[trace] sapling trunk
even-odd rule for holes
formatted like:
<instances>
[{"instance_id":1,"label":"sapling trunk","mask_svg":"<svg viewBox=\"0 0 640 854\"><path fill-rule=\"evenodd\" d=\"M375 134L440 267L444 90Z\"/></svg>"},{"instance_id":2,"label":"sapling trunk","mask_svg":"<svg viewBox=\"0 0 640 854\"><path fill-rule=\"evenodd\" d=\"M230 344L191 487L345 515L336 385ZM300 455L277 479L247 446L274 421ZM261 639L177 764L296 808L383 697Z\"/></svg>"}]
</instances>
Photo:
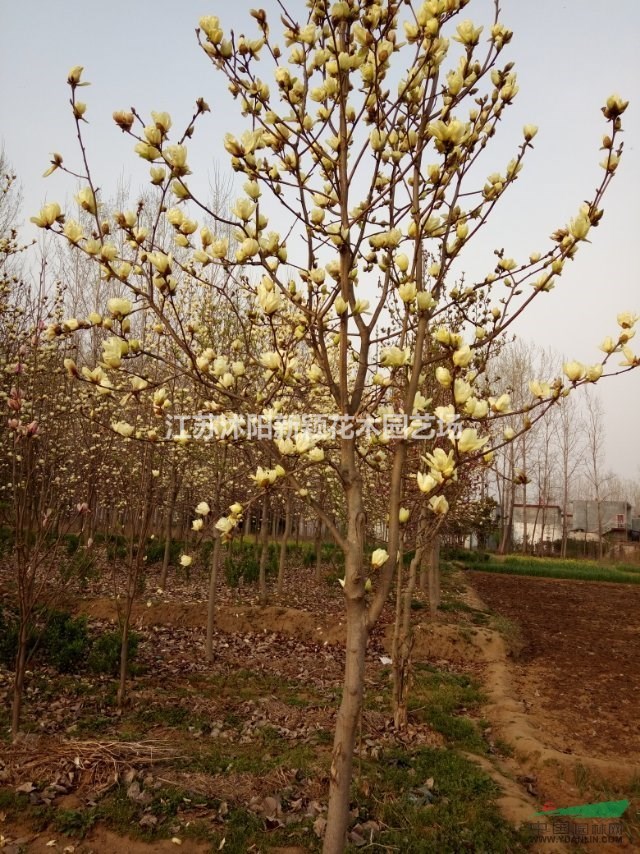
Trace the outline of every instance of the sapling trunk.
<instances>
[{"instance_id":1,"label":"sapling trunk","mask_svg":"<svg viewBox=\"0 0 640 854\"><path fill-rule=\"evenodd\" d=\"M217 589L217 583L221 546L221 541L219 536L215 537L213 544L210 573L210 577L208 597L207 620L205 651L206 660L210 663L213 659L213 636L215 620Z\"/></svg>"},{"instance_id":2,"label":"sapling trunk","mask_svg":"<svg viewBox=\"0 0 640 854\"><path fill-rule=\"evenodd\" d=\"M279 563L277 586L277 592L280 597L283 592L286 567L288 541L291 531L292 514L291 511L291 496L288 492L285 505L285 523L284 530L280 546Z\"/></svg>"},{"instance_id":3,"label":"sapling trunk","mask_svg":"<svg viewBox=\"0 0 640 854\"><path fill-rule=\"evenodd\" d=\"M322 578L322 539L323 525L322 520L318 517L316 528L314 545L315 547L315 578L317 583L320 583Z\"/></svg>"},{"instance_id":4,"label":"sapling trunk","mask_svg":"<svg viewBox=\"0 0 640 854\"><path fill-rule=\"evenodd\" d=\"M353 767L353 758L364 693L365 655L368 635L367 618L362 562L364 535L364 517L360 484L353 484L347 493L348 519L348 533L345 554L345 589L347 629L343 693L337 716L330 772L330 785L327 823L322 854L340 854L344 851L349 815L350 790Z\"/></svg>"},{"instance_id":5,"label":"sapling trunk","mask_svg":"<svg viewBox=\"0 0 640 854\"><path fill-rule=\"evenodd\" d=\"M430 613L433 618L435 616L440 605L441 597L440 564L440 539L438 535L434 535L429 552L429 568L428 572L429 586L429 597Z\"/></svg>"},{"instance_id":6,"label":"sapling trunk","mask_svg":"<svg viewBox=\"0 0 640 854\"><path fill-rule=\"evenodd\" d=\"M28 622L26 618L21 618L20 623L18 641L18 646L15 664L15 674L13 692L11 727L12 738L15 742L19 733L24 687L24 682L26 666L28 639Z\"/></svg>"},{"instance_id":7,"label":"sapling trunk","mask_svg":"<svg viewBox=\"0 0 640 854\"><path fill-rule=\"evenodd\" d=\"M260 533L260 542L261 546L260 550L259 567L259 597L260 605L265 606L267 602L266 567L268 558L269 540L268 511L269 507L268 496L266 492L263 499L262 515Z\"/></svg>"}]
</instances>

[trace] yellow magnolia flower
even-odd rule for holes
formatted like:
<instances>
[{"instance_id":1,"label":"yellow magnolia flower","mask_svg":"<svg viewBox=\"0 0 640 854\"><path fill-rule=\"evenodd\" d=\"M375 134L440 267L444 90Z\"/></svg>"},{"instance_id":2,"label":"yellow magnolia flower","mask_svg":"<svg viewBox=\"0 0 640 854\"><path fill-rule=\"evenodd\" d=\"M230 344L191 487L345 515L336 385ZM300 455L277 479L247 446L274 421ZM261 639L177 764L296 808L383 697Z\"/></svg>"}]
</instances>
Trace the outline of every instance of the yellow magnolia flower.
<instances>
[{"instance_id":1,"label":"yellow magnolia flower","mask_svg":"<svg viewBox=\"0 0 640 854\"><path fill-rule=\"evenodd\" d=\"M415 396L414 401L413 412L412 414L423 412L426 408L431 402L432 398L426 398L422 393L418 391Z\"/></svg>"},{"instance_id":2,"label":"yellow magnolia flower","mask_svg":"<svg viewBox=\"0 0 640 854\"><path fill-rule=\"evenodd\" d=\"M465 404L465 411L471 418L482 419L487 416L489 409L489 403L485 399L480 400L474 397L470 397Z\"/></svg>"},{"instance_id":3,"label":"yellow magnolia flower","mask_svg":"<svg viewBox=\"0 0 640 854\"><path fill-rule=\"evenodd\" d=\"M530 380L529 383L529 388L533 396L540 399L543 399L549 395L551 390L548 383L542 383L537 380Z\"/></svg>"},{"instance_id":4,"label":"yellow magnolia flower","mask_svg":"<svg viewBox=\"0 0 640 854\"><path fill-rule=\"evenodd\" d=\"M447 499L442 495L438 496L433 496L429 501L429 507L435 514L440 515L446 515L449 509L449 505Z\"/></svg>"},{"instance_id":5,"label":"yellow magnolia flower","mask_svg":"<svg viewBox=\"0 0 640 854\"><path fill-rule=\"evenodd\" d=\"M162 167L151 167L150 169L151 183L157 186L158 185L162 184L166 176L166 170Z\"/></svg>"},{"instance_id":6,"label":"yellow magnolia flower","mask_svg":"<svg viewBox=\"0 0 640 854\"><path fill-rule=\"evenodd\" d=\"M483 30L482 26L475 28L472 21L467 19L458 25L456 29L456 36L452 36L454 40L459 42L464 45L473 46L477 44Z\"/></svg>"},{"instance_id":7,"label":"yellow magnolia flower","mask_svg":"<svg viewBox=\"0 0 640 854\"><path fill-rule=\"evenodd\" d=\"M192 521L192 525L191 526L193 531L198 531L202 530L204 524L203 519L199 518Z\"/></svg>"},{"instance_id":8,"label":"yellow magnolia flower","mask_svg":"<svg viewBox=\"0 0 640 854\"><path fill-rule=\"evenodd\" d=\"M617 315L617 321L619 326L624 329L631 329L635 324L638 320L638 315L630 312L623 312Z\"/></svg>"},{"instance_id":9,"label":"yellow magnolia flower","mask_svg":"<svg viewBox=\"0 0 640 854\"><path fill-rule=\"evenodd\" d=\"M211 512L209 504L205 501L201 501L196 507L195 510L196 514L202 516L206 516Z\"/></svg>"},{"instance_id":10,"label":"yellow magnolia flower","mask_svg":"<svg viewBox=\"0 0 640 854\"><path fill-rule=\"evenodd\" d=\"M453 451L451 451L447 454L442 448L437 448L431 453L426 455L426 460L434 472L439 472L445 478L451 478L455 471L455 463Z\"/></svg>"},{"instance_id":11,"label":"yellow magnolia flower","mask_svg":"<svg viewBox=\"0 0 640 854\"><path fill-rule=\"evenodd\" d=\"M403 302L408 303L414 300L417 295L417 289L415 281L410 281L399 285L398 292L400 298Z\"/></svg>"},{"instance_id":12,"label":"yellow magnolia flower","mask_svg":"<svg viewBox=\"0 0 640 854\"><path fill-rule=\"evenodd\" d=\"M590 382L595 382L600 379L603 373L603 364L597 364L588 367L586 371L586 379Z\"/></svg>"},{"instance_id":13,"label":"yellow magnolia flower","mask_svg":"<svg viewBox=\"0 0 640 854\"><path fill-rule=\"evenodd\" d=\"M187 167L187 149L185 145L179 144L167 146L165 153L165 158L167 162L172 168L173 173L177 175L185 175L190 173Z\"/></svg>"},{"instance_id":14,"label":"yellow magnolia flower","mask_svg":"<svg viewBox=\"0 0 640 854\"><path fill-rule=\"evenodd\" d=\"M407 255L403 253L401 253L395 256L395 263L400 272L404 273L408 270L409 264L409 259Z\"/></svg>"},{"instance_id":15,"label":"yellow magnolia flower","mask_svg":"<svg viewBox=\"0 0 640 854\"><path fill-rule=\"evenodd\" d=\"M579 362L574 360L563 364L563 370L568 379L572 382L576 382L583 378L585 374L585 366Z\"/></svg>"},{"instance_id":16,"label":"yellow magnolia flower","mask_svg":"<svg viewBox=\"0 0 640 854\"><path fill-rule=\"evenodd\" d=\"M459 367L467 367L473 359L473 352L469 346L465 344L454 352L452 357L455 365Z\"/></svg>"},{"instance_id":17,"label":"yellow magnolia flower","mask_svg":"<svg viewBox=\"0 0 640 854\"><path fill-rule=\"evenodd\" d=\"M417 306L420 311L427 311L434 307L437 304L431 293L426 291L420 291L417 295Z\"/></svg>"},{"instance_id":18,"label":"yellow magnolia flower","mask_svg":"<svg viewBox=\"0 0 640 854\"><path fill-rule=\"evenodd\" d=\"M78 376L78 370L76 364L74 360L70 358L66 358L63 360L63 364L69 376Z\"/></svg>"},{"instance_id":19,"label":"yellow magnolia flower","mask_svg":"<svg viewBox=\"0 0 640 854\"><path fill-rule=\"evenodd\" d=\"M382 366L389 367L400 367L408 363L410 359L410 351L408 347L403 349L396 346L392 346L384 349L381 354L380 363Z\"/></svg>"},{"instance_id":20,"label":"yellow magnolia flower","mask_svg":"<svg viewBox=\"0 0 640 854\"><path fill-rule=\"evenodd\" d=\"M159 251L148 253L147 259L158 271L162 275L166 274L170 269L172 260L172 254L167 255Z\"/></svg>"},{"instance_id":21,"label":"yellow magnolia flower","mask_svg":"<svg viewBox=\"0 0 640 854\"><path fill-rule=\"evenodd\" d=\"M496 398L490 397L489 402L491 406L492 411L499 413L505 413L509 411L510 405L510 395L504 392L500 397Z\"/></svg>"},{"instance_id":22,"label":"yellow magnolia flower","mask_svg":"<svg viewBox=\"0 0 640 854\"><path fill-rule=\"evenodd\" d=\"M371 556L371 564L374 568L378 569L382 567L386 562L388 560L389 556L386 550L380 548L375 550L374 550Z\"/></svg>"},{"instance_id":23,"label":"yellow magnolia flower","mask_svg":"<svg viewBox=\"0 0 640 854\"><path fill-rule=\"evenodd\" d=\"M458 451L461 453L470 453L480 449L489 441L489 437L479 438L475 428L465 428L460 435L457 442Z\"/></svg>"},{"instance_id":24,"label":"yellow magnolia flower","mask_svg":"<svg viewBox=\"0 0 640 854\"><path fill-rule=\"evenodd\" d=\"M445 367L441 366L436 368L435 375L437 380L439 384L445 388L449 388L452 384L453 380L450 371ZM456 379L456 384L458 381Z\"/></svg>"},{"instance_id":25,"label":"yellow magnolia flower","mask_svg":"<svg viewBox=\"0 0 640 854\"><path fill-rule=\"evenodd\" d=\"M410 512L408 508L400 507L398 516L400 524L406 524L410 517Z\"/></svg>"},{"instance_id":26,"label":"yellow magnolia flower","mask_svg":"<svg viewBox=\"0 0 640 854\"><path fill-rule=\"evenodd\" d=\"M617 348L617 345L613 338L608 335L599 346L599 349L608 354L614 353Z\"/></svg>"},{"instance_id":27,"label":"yellow magnolia flower","mask_svg":"<svg viewBox=\"0 0 640 854\"><path fill-rule=\"evenodd\" d=\"M123 356L128 354L129 348L127 342L115 337L110 337L103 342L102 360L107 367L115 369L120 367Z\"/></svg>"},{"instance_id":28,"label":"yellow magnolia flower","mask_svg":"<svg viewBox=\"0 0 640 854\"><path fill-rule=\"evenodd\" d=\"M220 531L223 535L231 533L235 527L235 521L227 516L223 516L216 521L215 528Z\"/></svg>"},{"instance_id":29,"label":"yellow magnolia flower","mask_svg":"<svg viewBox=\"0 0 640 854\"><path fill-rule=\"evenodd\" d=\"M67 81L70 85L75 86L80 84L81 77L83 70L83 66L77 65L70 69L68 74Z\"/></svg>"},{"instance_id":30,"label":"yellow magnolia flower","mask_svg":"<svg viewBox=\"0 0 640 854\"><path fill-rule=\"evenodd\" d=\"M126 438L132 436L135 431L135 427L131 425L124 421L119 421L111 424L112 429L117 433Z\"/></svg>"},{"instance_id":31,"label":"yellow magnolia flower","mask_svg":"<svg viewBox=\"0 0 640 854\"><path fill-rule=\"evenodd\" d=\"M136 392L144 390L148 388L149 382L138 376L131 376L129 380L133 390Z\"/></svg>"},{"instance_id":32,"label":"yellow magnolia flower","mask_svg":"<svg viewBox=\"0 0 640 854\"><path fill-rule=\"evenodd\" d=\"M239 198L235 203L232 209L232 213L236 215L242 222L247 222L253 215L256 209L256 205L248 199L244 198Z\"/></svg>"},{"instance_id":33,"label":"yellow magnolia flower","mask_svg":"<svg viewBox=\"0 0 640 854\"><path fill-rule=\"evenodd\" d=\"M334 301L334 308L337 315L339 316L345 313L348 309L348 305L345 299L339 294Z\"/></svg>"},{"instance_id":34,"label":"yellow magnolia flower","mask_svg":"<svg viewBox=\"0 0 640 854\"><path fill-rule=\"evenodd\" d=\"M607 119L615 118L623 113L628 106L629 102L622 99L620 95L614 94L607 99L605 107L603 109L604 114Z\"/></svg>"},{"instance_id":35,"label":"yellow magnolia flower","mask_svg":"<svg viewBox=\"0 0 640 854\"><path fill-rule=\"evenodd\" d=\"M255 481L256 485L264 488L275 483L279 473L274 469L263 469L260 465L256 471L255 475L249 475Z\"/></svg>"},{"instance_id":36,"label":"yellow magnolia flower","mask_svg":"<svg viewBox=\"0 0 640 854\"><path fill-rule=\"evenodd\" d=\"M261 307L265 314L270 315L274 313L281 308L282 302L279 291L276 290L274 283L268 276L264 276L258 286L256 298L259 306Z\"/></svg>"},{"instance_id":37,"label":"yellow magnolia flower","mask_svg":"<svg viewBox=\"0 0 640 854\"><path fill-rule=\"evenodd\" d=\"M265 368L274 372L280 370L282 367L282 360L280 354L276 352L266 352L260 355L260 364Z\"/></svg>"},{"instance_id":38,"label":"yellow magnolia flower","mask_svg":"<svg viewBox=\"0 0 640 854\"><path fill-rule=\"evenodd\" d=\"M155 146L145 142L139 142L135 145L134 150L141 158L152 162L161 156L161 150Z\"/></svg>"},{"instance_id":39,"label":"yellow magnolia flower","mask_svg":"<svg viewBox=\"0 0 640 854\"><path fill-rule=\"evenodd\" d=\"M192 557L186 554L182 554L180 558L180 565L185 568L191 566L192 562Z\"/></svg>"},{"instance_id":40,"label":"yellow magnolia flower","mask_svg":"<svg viewBox=\"0 0 640 854\"><path fill-rule=\"evenodd\" d=\"M199 25L207 37L207 39L211 44L218 45L223 41L223 31L220 27L220 19L216 16L205 16L200 18Z\"/></svg>"},{"instance_id":41,"label":"yellow magnolia flower","mask_svg":"<svg viewBox=\"0 0 640 854\"><path fill-rule=\"evenodd\" d=\"M41 209L38 215L30 218L30 221L40 228L49 228L56 222L62 221L63 215L59 204L54 202L46 205Z\"/></svg>"},{"instance_id":42,"label":"yellow magnolia flower","mask_svg":"<svg viewBox=\"0 0 640 854\"><path fill-rule=\"evenodd\" d=\"M91 187L83 187L76 195L76 199L80 207L91 214L95 215L97 211L97 204L95 196Z\"/></svg>"},{"instance_id":43,"label":"yellow magnolia flower","mask_svg":"<svg viewBox=\"0 0 640 854\"><path fill-rule=\"evenodd\" d=\"M571 220L569 227L570 234L577 240L584 240L586 237L591 227L591 223L586 212L581 211L576 218Z\"/></svg>"},{"instance_id":44,"label":"yellow magnolia flower","mask_svg":"<svg viewBox=\"0 0 640 854\"><path fill-rule=\"evenodd\" d=\"M71 243L76 244L84 237L82 226L75 220L72 219L65 222L63 229L63 233Z\"/></svg>"},{"instance_id":45,"label":"yellow magnolia flower","mask_svg":"<svg viewBox=\"0 0 640 854\"><path fill-rule=\"evenodd\" d=\"M625 358L624 361L620 362L619 364L624 367L634 367L639 364L640 358L635 355L631 348L627 346L622 346L622 352Z\"/></svg>"},{"instance_id":46,"label":"yellow magnolia flower","mask_svg":"<svg viewBox=\"0 0 640 854\"><path fill-rule=\"evenodd\" d=\"M131 313L133 307L130 300L123 298L112 298L108 300L107 305L108 310L113 317L120 318L124 317Z\"/></svg>"},{"instance_id":47,"label":"yellow magnolia flower","mask_svg":"<svg viewBox=\"0 0 640 854\"><path fill-rule=\"evenodd\" d=\"M116 124L124 131L129 131L133 124L135 118L133 113L131 111L120 110L113 112L112 117Z\"/></svg>"},{"instance_id":48,"label":"yellow magnolia flower","mask_svg":"<svg viewBox=\"0 0 640 854\"><path fill-rule=\"evenodd\" d=\"M158 112L152 111L151 115L156 126L160 130L163 135L166 135L171 127L172 121L169 112Z\"/></svg>"},{"instance_id":49,"label":"yellow magnolia flower","mask_svg":"<svg viewBox=\"0 0 640 854\"><path fill-rule=\"evenodd\" d=\"M471 384L460 378L456 378L454 385L454 398L457 404L461 405L465 404L472 394L472 389Z\"/></svg>"}]
</instances>

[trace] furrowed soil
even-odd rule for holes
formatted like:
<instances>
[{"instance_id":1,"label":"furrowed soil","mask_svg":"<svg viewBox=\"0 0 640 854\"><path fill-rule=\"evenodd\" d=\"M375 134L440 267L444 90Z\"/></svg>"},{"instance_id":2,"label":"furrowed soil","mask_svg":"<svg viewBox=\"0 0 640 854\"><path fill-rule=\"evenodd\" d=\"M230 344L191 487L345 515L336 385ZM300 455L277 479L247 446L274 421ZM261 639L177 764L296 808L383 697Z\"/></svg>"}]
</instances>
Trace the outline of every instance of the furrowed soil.
<instances>
[{"instance_id":1,"label":"furrowed soil","mask_svg":"<svg viewBox=\"0 0 640 854\"><path fill-rule=\"evenodd\" d=\"M640 589L634 585L551 579L485 573L475 570L465 574L471 586L467 599L478 607L486 606L499 619L508 652L506 667L496 659L489 668L488 679L493 705L489 714L504 738L513 746L520 765L526 771L538 799L550 808L628 798L632 802L625 815L625 829L635 840L635 844L626 839L624 846L640 851L638 836L640 809L640 734L638 707L640 696ZM620 851L619 844L594 846L593 851Z\"/></svg>"}]
</instances>

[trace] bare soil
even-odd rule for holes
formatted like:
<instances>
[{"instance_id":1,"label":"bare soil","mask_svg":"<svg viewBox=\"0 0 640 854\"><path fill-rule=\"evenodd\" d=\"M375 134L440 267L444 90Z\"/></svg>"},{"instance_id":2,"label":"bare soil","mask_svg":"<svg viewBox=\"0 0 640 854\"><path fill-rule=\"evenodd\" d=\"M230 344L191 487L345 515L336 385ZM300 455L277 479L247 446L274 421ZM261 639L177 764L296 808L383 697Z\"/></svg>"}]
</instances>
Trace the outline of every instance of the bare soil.
<instances>
[{"instance_id":1,"label":"bare soil","mask_svg":"<svg viewBox=\"0 0 640 854\"><path fill-rule=\"evenodd\" d=\"M630 800L630 805L623 818L623 842L563 846L555 843L534 848L540 851L583 851L613 854L623 849L638 850L640 803L640 742L637 729L640 662L637 655L640 620L640 592L636 586L491 574L472 571L466 575L471 584L466 600L476 607L487 607L509 622L502 624L502 635L483 631L478 639L488 665L484 678L491 704L485 709L498 734L514 747L515 758L502 763L503 769L537 799L538 809L551 809L612 800ZM504 812L513 821L532 821L517 799L505 798L501 804ZM597 826L599 821L590 819L585 827ZM553 818L544 825L552 832Z\"/></svg>"},{"instance_id":2,"label":"bare soil","mask_svg":"<svg viewBox=\"0 0 640 854\"><path fill-rule=\"evenodd\" d=\"M640 698L640 590L637 586L492 574L475 572L469 574L470 582L487 606L517 624L521 634L520 651L511 668L516 692L525 705L527 714L541 723L551 736L558 750L608 759L620 756L627 763L640 763L640 728L638 724L638 702Z\"/></svg>"}]
</instances>

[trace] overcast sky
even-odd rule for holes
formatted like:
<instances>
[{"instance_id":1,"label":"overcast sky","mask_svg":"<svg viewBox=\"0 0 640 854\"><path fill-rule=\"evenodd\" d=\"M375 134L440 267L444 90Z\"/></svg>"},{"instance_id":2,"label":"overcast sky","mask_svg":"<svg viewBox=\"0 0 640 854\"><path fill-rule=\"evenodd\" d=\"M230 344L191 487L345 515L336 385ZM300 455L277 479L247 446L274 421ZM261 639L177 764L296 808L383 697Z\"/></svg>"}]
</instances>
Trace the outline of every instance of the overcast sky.
<instances>
[{"instance_id":1,"label":"overcast sky","mask_svg":"<svg viewBox=\"0 0 640 854\"><path fill-rule=\"evenodd\" d=\"M502 204L469 263L478 265L498 245L516 259L547 247L546 237L573 216L601 179L599 145L606 125L599 110L609 94L616 91L632 102L625 116L625 155L605 202L605 218L552 293L542 295L517 329L521 336L588 363L599 360L598 344L606 334L616 335L616 313L624 309L640 312L639 261L640 219L640 97L635 100L640 82L640 2L633 0L604 4L599 0L502 0L502 21L516 32L507 54L516 64L520 92L494 143L495 168L504 168L520 140L524 122L541 127L523 173ZM227 174L227 160L221 141L225 131L239 132L244 126L221 78L196 44L194 30L201 14L219 14L224 28L253 33L252 3L191 0L150 2L73 0L56 3L27 0L17 3L0 0L0 140L23 185L25 221L48 199L62 202L74 192L68 177L55 174L46 180L41 177L53 150L62 153L70 167L79 161L68 104L67 72L72 65L81 64L91 85L80 97L88 103L86 141L95 178L106 199L114 194L120 178L130 182L133 191L146 182L149 168L131 154L131 140L117 129L111 118L112 110L134 106L144 115L152 109L169 111L178 127L189 119L196 97L203 96L211 107L190 148L190 164L195 175L212 178L216 168ZM606 411L608 465L623 477L640 476L640 372L597 385ZM486 22L490 0L472 0L463 15L479 23ZM288 7L302 19L306 14L303 0L292 0ZM264 0L261 5L277 19L274 0Z\"/></svg>"}]
</instances>

